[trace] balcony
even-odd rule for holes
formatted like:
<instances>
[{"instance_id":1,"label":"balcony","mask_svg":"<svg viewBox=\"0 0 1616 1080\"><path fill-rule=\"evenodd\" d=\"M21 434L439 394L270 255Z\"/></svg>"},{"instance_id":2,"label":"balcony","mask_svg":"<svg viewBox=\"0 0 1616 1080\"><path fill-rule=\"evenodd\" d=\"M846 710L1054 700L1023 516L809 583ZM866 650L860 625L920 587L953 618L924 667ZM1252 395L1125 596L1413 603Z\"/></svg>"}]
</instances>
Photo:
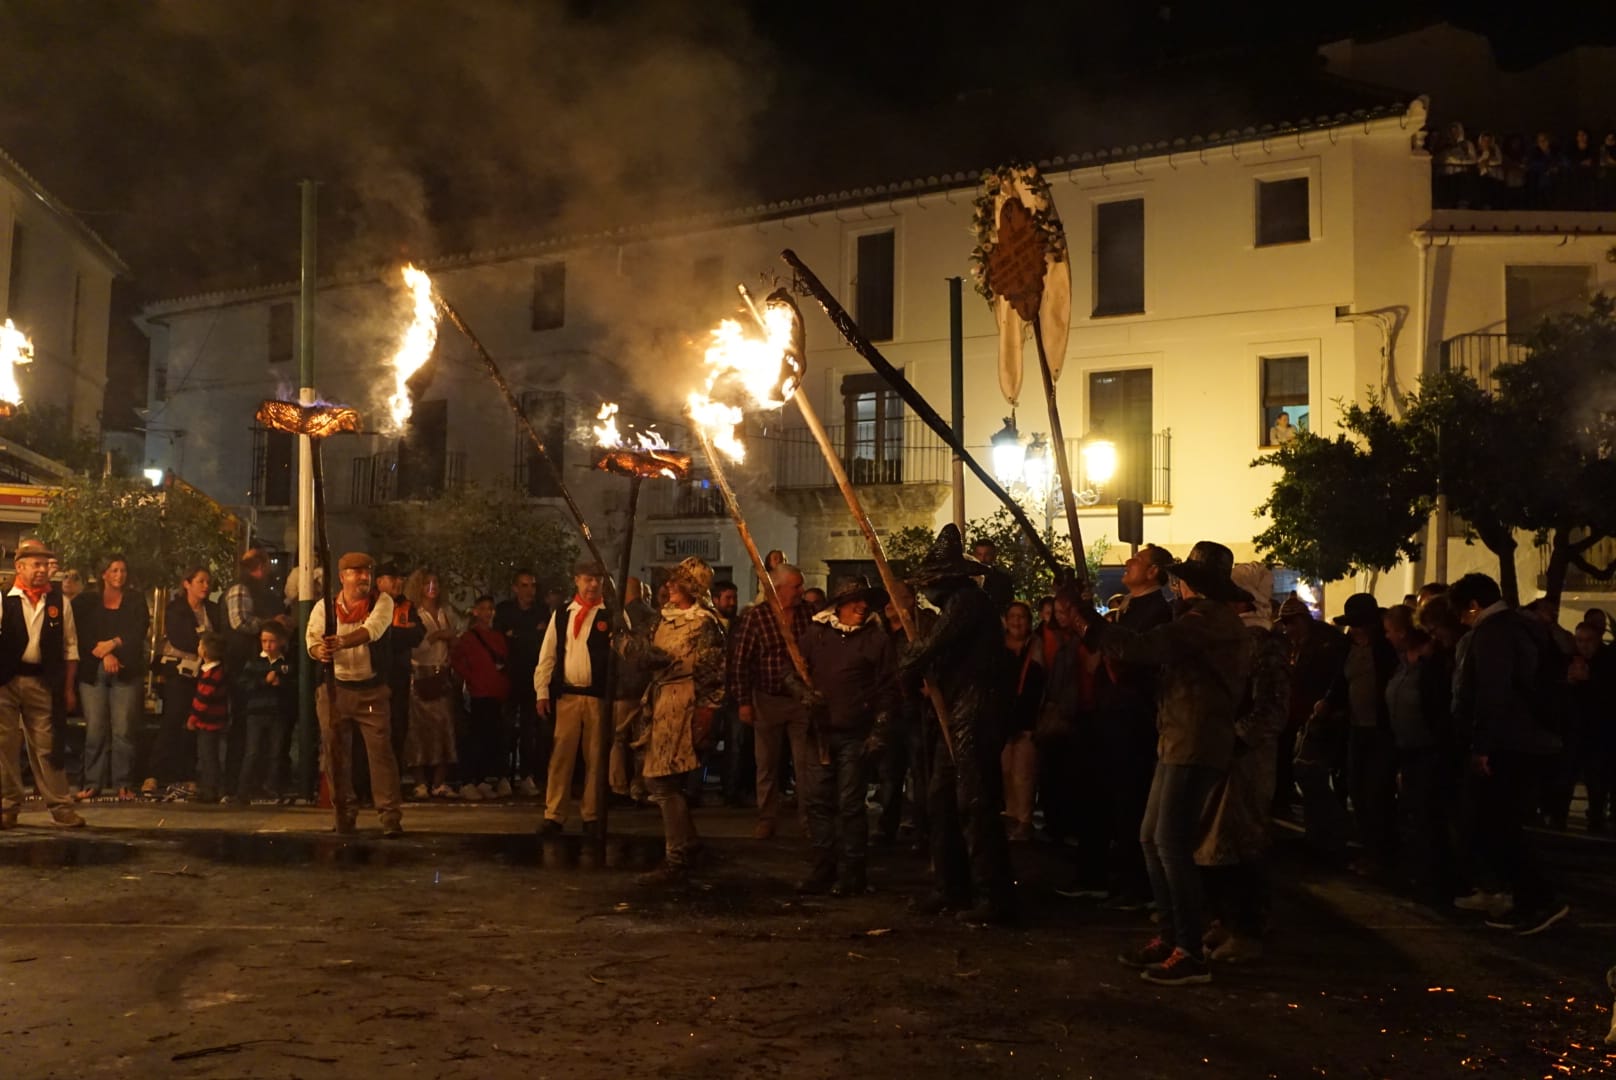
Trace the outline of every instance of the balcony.
<instances>
[{"instance_id":1,"label":"balcony","mask_svg":"<svg viewBox=\"0 0 1616 1080\"><path fill-rule=\"evenodd\" d=\"M851 436L847 425L833 425L826 428L832 446L839 450L843 467L853 485L949 485L951 451L936 434L917 417L905 416L882 421L878 436L876 423L854 424ZM768 440L775 445L774 487L776 491L808 490L835 487L835 480L821 450L808 431L790 430Z\"/></svg>"},{"instance_id":2,"label":"balcony","mask_svg":"<svg viewBox=\"0 0 1616 1080\"><path fill-rule=\"evenodd\" d=\"M651 481L642 488L641 509L649 518L722 518L727 512L720 493L710 480L704 477L698 477L672 484L666 481Z\"/></svg>"},{"instance_id":3,"label":"balcony","mask_svg":"<svg viewBox=\"0 0 1616 1080\"><path fill-rule=\"evenodd\" d=\"M350 505L367 506L400 500L416 500L428 498L435 494L459 489L465 482L466 455L464 451L447 452L435 461L425 458L415 458L416 471L407 460L401 477L399 454L395 451L384 451L369 455L356 457L351 460L349 499Z\"/></svg>"},{"instance_id":4,"label":"balcony","mask_svg":"<svg viewBox=\"0 0 1616 1080\"><path fill-rule=\"evenodd\" d=\"M1443 371L1461 371L1471 376L1479 386L1489 389L1494 388L1497 369L1506 364L1521 361L1527 354L1527 347L1520 336L1500 333L1470 333L1443 340L1439 347L1439 360Z\"/></svg>"},{"instance_id":5,"label":"balcony","mask_svg":"<svg viewBox=\"0 0 1616 1080\"><path fill-rule=\"evenodd\" d=\"M1154 432L1146 431L1103 437L1115 446L1115 470L1104 484L1096 484L1088 474L1089 459L1083 452L1084 438L1070 438L1066 440L1074 490L1080 492L1092 490L1098 498L1093 506L1112 507L1120 500L1135 500L1148 506L1171 507L1171 429ZM1058 484L1058 476L1052 476L1051 483Z\"/></svg>"}]
</instances>

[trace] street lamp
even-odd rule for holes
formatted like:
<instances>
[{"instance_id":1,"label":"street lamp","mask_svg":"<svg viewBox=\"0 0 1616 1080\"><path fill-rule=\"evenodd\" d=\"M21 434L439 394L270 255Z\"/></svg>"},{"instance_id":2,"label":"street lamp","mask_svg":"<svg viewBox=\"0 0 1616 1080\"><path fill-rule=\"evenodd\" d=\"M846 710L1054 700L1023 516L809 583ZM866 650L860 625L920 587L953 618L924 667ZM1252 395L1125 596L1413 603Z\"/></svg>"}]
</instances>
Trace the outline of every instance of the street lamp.
<instances>
[{"instance_id":1,"label":"street lamp","mask_svg":"<svg viewBox=\"0 0 1616 1080\"><path fill-rule=\"evenodd\" d=\"M1015 420L1013 416L1004 418L1004 427L990 438L990 442L993 465L996 478L1002 483L1008 485L1021 479L1026 452L1015 424Z\"/></svg>"},{"instance_id":2,"label":"street lamp","mask_svg":"<svg viewBox=\"0 0 1616 1080\"><path fill-rule=\"evenodd\" d=\"M1085 478L1089 486L1098 489L1110 481L1115 473L1117 462L1117 452L1115 444L1105 438L1090 438L1084 440L1081 452L1083 457Z\"/></svg>"},{"instance_id":3,"label":"street lamp","mask_svg":"<svg viewBox=\"0 0 1616 1080\"><path fill-rule=\"evenodd\" d=\"M1030 490L1041 496L1045 495L1050 488L1052 477L1048 443L1044 434L1034 432L1026 449L1022 472L1023 481Z\"/></svg>"}]
</instances>

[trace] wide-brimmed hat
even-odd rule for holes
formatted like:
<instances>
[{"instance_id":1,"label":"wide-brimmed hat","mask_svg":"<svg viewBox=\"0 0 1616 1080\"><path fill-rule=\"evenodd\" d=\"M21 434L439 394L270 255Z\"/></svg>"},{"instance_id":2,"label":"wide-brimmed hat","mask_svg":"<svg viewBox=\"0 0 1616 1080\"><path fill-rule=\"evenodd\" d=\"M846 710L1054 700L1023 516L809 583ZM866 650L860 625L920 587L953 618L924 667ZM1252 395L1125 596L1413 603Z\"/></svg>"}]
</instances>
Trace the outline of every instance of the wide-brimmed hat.
<instances>
[{"instance_id":1,"label":"wide-brimmed hat","mask_svg":"<svg viewBox=\"0 0 1616 1080\"><path fill-rule=\"evenodd\" d=\"M1173 564L1169 572L1189 585L1199 595L1218 602L1230 602L1253 599L1247 591L1234 584L1231 578L1234 560L1232 551L1224 545L1210 541L1199 541L1194 545L1186 558Z\"/></svg>"},{"instance_id":2,"label":"wide-brimmed hat","mask_svg":"<svg viewBox=\"0 0 1616 1080\"><path fill-rule=\"evenodd\" d=\"M1361 593L1350 596L1345 602L1343 614L1333 620L1336 625L1352 628L1360 628L1379 624L1382 617L1381 609L1377 599L1370 593Z\"/></svg>"},{"instance_id":3,"label":"wide-brimmed hat","mask_svg":"<svg viewBox=\"0 0 1616 1080\"><path fill-rule=\"evenodd\" d=\"M14 560L20 560L24 558L43 558L48 559L57 558L56 554L41 540L37 538L27 538L20 542L14 554Z\"/></svg>"},{"instance_id":4,"label":"wide-brimmed hat","mask_svg":"<svg viewBox=\"0 0 1616 1080\"><path fill-rule=\"evenodd\" d=\"M833 608L863 600L871 610L883 610L890 601L890 596L884 588L870 585L867 578L859 576L843 580L838 584L830 601Z\"/></svg>"},{"instance_id":5,"label":"wide-brimmed hat","mask_svg":"<svg viewBox=\"0 0 1616 1080\"><path fill-rule=\"evenodd\" d=\"M910 576L910 584L925 585L952 578L985 576L989 567L964 555L964 547L960 531L956 525L949 523L942 528L925 556Z\"/></svg>"}]
</instances>

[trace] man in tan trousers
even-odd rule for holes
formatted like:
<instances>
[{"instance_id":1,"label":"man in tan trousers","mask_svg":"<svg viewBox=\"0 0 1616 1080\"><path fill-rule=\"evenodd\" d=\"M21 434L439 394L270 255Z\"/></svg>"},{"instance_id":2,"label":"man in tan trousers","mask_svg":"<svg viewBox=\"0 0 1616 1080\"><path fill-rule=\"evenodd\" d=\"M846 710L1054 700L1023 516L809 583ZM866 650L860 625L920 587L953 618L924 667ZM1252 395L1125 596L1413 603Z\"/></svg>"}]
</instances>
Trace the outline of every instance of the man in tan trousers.
<instances>
[{"instance_id":1,"label":"man in tan trousers","mask_svg":"<svg viewBox=\"0 0 1616 1080\"><path fill-rule=\"evenodd\" d=\"M335 680L335 711L330 691L323 685L316 688L317 713L322 735L323 755L336 817L335 831L341 835L355 833L358 807L352 784L352 733L356 727L366 743L373 799L382 827L382 836L387 838L402 836L400 774L391 741L388 636L393 617L393 600L384 592L372 593L373 562L367 554L350 552L339 560L341 591L335 596L336 634L326 637L325 601L316 601L310 616L305 642L311 656L322 663L331 662Z\"/></svg>"},{"instance_id":2,"label":"man in tan trousers","mask_svg":"<svg viewBox=\"0 0 1616 1080\"><path fill-rule=\"evenodd\" d=\"M16 827L23 799L19 758L25 742L36 787L56 824L71 827L85 826L85 821L73 808L73 799L60 757L64 732L56 721L55 694L63 694L63 717L75 707L78 642L71 606L65 603L60 587L51 585L48 570L55 557L39 540L25 539L15 554L16 581L0 604L0 828Z\"/></svg>"},{"instance_id":3,"label":"man in tan trousers","mask_svg":"<svg viewBox=\"0 0 1616 1080\"><path fill-rule=\"evenodd\" d=\"M605 764L599 760L599 732L603 700L609 695L606 681L610 643L609 623L602 597L605 568L588 558L579 561L574 570L576 593L570 604L553 612L544 634L534 678L539 716L553 719L555 729L547 776L545 818L539 829L544 834L560 833L567 818L576 755L581 743L586 771L582 813L584 835L595 836L598 830L598 804L597 771Z\"/></svg>"}]
</instances>

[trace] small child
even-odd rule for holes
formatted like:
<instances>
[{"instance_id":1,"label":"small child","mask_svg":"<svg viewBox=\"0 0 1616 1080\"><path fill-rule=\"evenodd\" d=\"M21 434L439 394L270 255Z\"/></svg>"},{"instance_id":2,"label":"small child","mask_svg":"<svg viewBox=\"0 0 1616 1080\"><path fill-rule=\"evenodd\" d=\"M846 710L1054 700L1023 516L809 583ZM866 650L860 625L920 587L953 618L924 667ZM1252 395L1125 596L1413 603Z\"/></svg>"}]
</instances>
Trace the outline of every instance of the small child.
<instances>
[{"instance_id":1,"label":"small child","mask_svg":"<svg viewBox=\"0 0 1616 1080\"><path fill-rule=\"evenodd\" d=\"M244 750L235 798L237 804L246 805L259 793L279 799L283 764L291 722L295 674L293 666L286 653L286 630L279 622L268 622L259 633L260 655L246 660L236 680L245 726Z\"/></svg>"},{"instance_id":2,"label":"small child","mask_svg":"<svg viewBox=\"0 0 1616 1080\"><path fill-rule=\"evenodd\" d=\"M450 664L466 685L470 700L468 730L464 760L468 763L466 777L470 783L488 782L497 785L494 790L498 796L510 796L510 757L504 722L504 710L511 688L507 671L508 649L506 636L492 628L496 604L490 595L477 598L472 610L473 625L455 643L450 656Z\"/></svg>"},{"instance_id":3,"label":"small child","mask_svg":"<svg viewBox=\"0 0 1616 1080\"><path fill-rule=\"evenodd\" d=\"M215 631L200 635L198 651L201 665L187 722L187 729L197 732L198 776L198 800L206 804L217 804L220 800L222 760L226 731L229 725L229 701L223 664L227 643L225 636Z\"/></svg>"}]
</instances>

